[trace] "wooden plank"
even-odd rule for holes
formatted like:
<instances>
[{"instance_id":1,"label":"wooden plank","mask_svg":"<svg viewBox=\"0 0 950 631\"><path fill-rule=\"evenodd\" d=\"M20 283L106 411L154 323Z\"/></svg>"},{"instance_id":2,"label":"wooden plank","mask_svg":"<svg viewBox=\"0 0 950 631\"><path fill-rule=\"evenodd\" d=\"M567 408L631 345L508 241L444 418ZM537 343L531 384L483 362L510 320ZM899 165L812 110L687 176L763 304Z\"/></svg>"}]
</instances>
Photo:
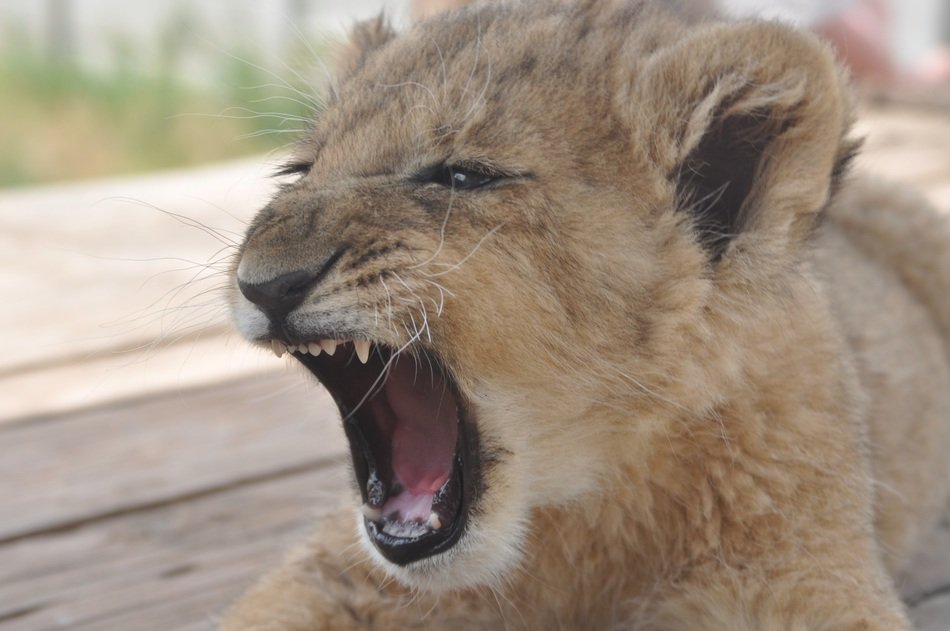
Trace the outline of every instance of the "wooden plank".
<instances>
[{"instance_id":1,"label":"wooden plank","mask_svg":"<svg viewBox=\"0 0 950 631\"><path fill-rule=\"evenodd\" d=\"M170 629L211 628L210 621L258 576L278 563L285 550L304 536L307 525L339 504L337 500L347 495L348 473L341 462L180 503L145 510L41 537L30 538L0 546L0 627L5 631L38 631L42 629L166 631Z\"/></svg>"},{"instance_id":2,"label":"wooden plank","mask_svg":"<svg viewBox=\"0 0 950 631\"><path fill-rule=\"evenodd\" d=\"M217 386L168 393L103 406L84 411L0 425L0 537L0 542L41 532L72 527L85 521L206 493L252 480L308 467L344 452L345 442L335 408L325 390L298 374L267 373Z\"/></svg>"},{"instance_id":3,"label":"wooden plank","mask_svg":"<svg viewBox=\"0 0 950 631\"><path fill-rule=\"evenodd\" d=\"M950 592L922 603L911 611L911 618L915 625L917 631L947 631L950 627Z\"/></svg>"},{"instance_id":4,"label":"wooden plank","mask_svg":"<svg viewBox=\"0 0 950 631\"><path fill-rule=\"evenodd\" d=\"M947 177L938 185L928 186L926 190L928 198L932 200L935 205L941 210L950 215L950 172Z\"/></svg>"},{"instance_id":5,"label":"wooden plank","mask_svg":"<svg viewBox=\"0 0 950 631\"><path fill-rule=\"evenodd\" d=\"M26 539L0 547L0 628L4 631L35 631L67 628L76 631L150 631L210 629L216 616L253 580L278 562L284 551L304 536L309 524L337 504L337 499L348 502L347 473L341 463L188 501L89 524L67 532ZM944 631L950 604L944 595L922 601L911 613L922 631Z\"/></svg>"},{"instance_id":6,"label":"wooden plank","mask_svg":"<svg viewBox=\"0 0 950 631\"><path fill-rule=\"evenodd\" d=\"M939 149L950 134L950 118L945 110L924 110L915 108L888 106L862 108L855 125L856 134L865 138L863 150L871 153L909 147L916 147L924 151Z\"/></svg>"},{"instance_id":7,"label":"wooden plank","mask_svg":"<svg viewBox=\"0 0 950 631\"><path fill-rule=\"evenodd\" d=\"M53 366L42 365L33 370L24 370L0 375L0 424L22 417L62 413L79 408L88 408L119 399L205 385L275 370L280 365L271 353L251 346L231 333L205 333L170 345L150 346L114 353L104 353L78 361L64 361Z\"/></svg>"},{"instance_id":8,"label":"wooden plank","mask_svg":"<svg viewBox=\"0 0 950 631\"><path fill-rule=\"evenodd\" d=\"M950 117L946 110L924 110L905 107L879 106L862 111L856 126L856 134L864 139L864 144L855 164L857 172L871 174L916 188L940 209L950 211L950 197L945 192L950 186L950 143Z\"/></svg>"},{"instance_id":9,"label":"wooden plank","mask_svg":"<svg viewBox=\"0 0 950 631\"><path fill-rule=\"evenodd\" d=\"M927 595L940 592L945 589L950 590L950 514L942 522L939 528L925 537L921 542L919 549L913 560L909 565L911 569L906 576L899 581L901 592L909 603L921 602L927 599ZM950 628L950 618L948 618L948 628Z\"/></svg>"},{"instance_id":10,"label":"wooden plank","mask_svg":"<svg viewBox=\"0 0 950 631\"><path fill-rule=\"evenodd\" d=\"M914 145L908 145L886 149L866 151L858 157L856 164L857 168L878 174L895 181L900 181L925 192L931 186L937 186L950 180L950 134L946 135L947 146L921 148Z\"/></svg>"},{"instance_id":11,"label":"wooden plank","mask_svg":"<svg viewBox=\"0 0 950 631\"><path fill-rule=\"evenodd\" d=\"M906 600L911 606L911 617L919 631L947 631L950 627L950 507L947 514L938 529L924 539L906 577L901 582L902 592Z\"/></svg>"}]
</instances>

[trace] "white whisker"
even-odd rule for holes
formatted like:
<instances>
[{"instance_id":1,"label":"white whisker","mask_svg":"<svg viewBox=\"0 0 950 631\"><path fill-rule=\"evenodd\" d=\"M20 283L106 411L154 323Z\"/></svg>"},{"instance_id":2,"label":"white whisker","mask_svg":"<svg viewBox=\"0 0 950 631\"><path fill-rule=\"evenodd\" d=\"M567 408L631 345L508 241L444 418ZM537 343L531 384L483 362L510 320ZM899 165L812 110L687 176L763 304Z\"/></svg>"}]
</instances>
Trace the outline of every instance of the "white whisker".
<instances>
[{"instance_id":1,"label":"white whisker","mask_svg":"<svg viewBox=\"0 0 950 631\"><path fill-rule=\"evenodd\" d=\"M446 269L436 273L426 274L428 277L433 278L445 275L458 269L474 255L486 241L490 237L501 228L505 225L502 223L494 227L485 235L484 235L471 251L464 257L456 263L452 264Z\"/></svg>"}]
</instances>

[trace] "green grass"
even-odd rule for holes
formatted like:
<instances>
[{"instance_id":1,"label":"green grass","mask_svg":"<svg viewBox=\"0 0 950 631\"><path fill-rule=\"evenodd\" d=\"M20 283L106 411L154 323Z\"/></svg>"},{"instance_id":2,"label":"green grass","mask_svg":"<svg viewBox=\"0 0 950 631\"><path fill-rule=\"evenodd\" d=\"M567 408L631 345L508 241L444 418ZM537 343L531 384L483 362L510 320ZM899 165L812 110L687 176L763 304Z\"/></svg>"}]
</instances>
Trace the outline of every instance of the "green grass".
<instances>
[{"instance_id":1,"label":"green grass","mask_svg":"<svg viewBox=\"0 0 950 631\"><path fill-rule=\"evenodd\" d=\"M288 87L276 87L293 76L280 79L248 62L222 54L216 74L206 87L194 87L168 71L134 72L128 63L108 75L98 74L36 53L23 44L0 51L0 143L0 188L185 166L273 150L295 139L292 131L304 126L292 117L309 117L312 113L301 96Z\"/></svg>"}]
</instances>

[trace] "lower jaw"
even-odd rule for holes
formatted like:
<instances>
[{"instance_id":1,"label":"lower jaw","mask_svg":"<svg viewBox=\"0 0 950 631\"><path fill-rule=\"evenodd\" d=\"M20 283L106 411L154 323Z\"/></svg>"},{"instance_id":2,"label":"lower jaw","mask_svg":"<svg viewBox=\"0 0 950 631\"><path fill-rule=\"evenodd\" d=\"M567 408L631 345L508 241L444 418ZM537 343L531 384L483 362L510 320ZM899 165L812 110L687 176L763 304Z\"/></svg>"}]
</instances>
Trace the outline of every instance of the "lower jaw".
<instances>
[{"instance_id":1,"label":"lower jaw","mask_svg":"<svg viewBox=\"0 0 950 631\"><path fill-rule=\"evenodd\" d=\"M381 515L374 519L364 516L363 523L369 539L381 555L389 562L403 567L446 552L453 548L465 532L469 516L477 495L479 469L477 465L478 447L477 435L472 426L471 422L460 417L458 445L455 456L456 462L450 477L434 498L432 515L437 516L438 524L405 524L392 521ZM446 514L446 498L451 498L454 510L451 514ZM411 536L399 536L405 532ZM367 498L364 485L364 500Z\"/></svg>"}]
</instances>

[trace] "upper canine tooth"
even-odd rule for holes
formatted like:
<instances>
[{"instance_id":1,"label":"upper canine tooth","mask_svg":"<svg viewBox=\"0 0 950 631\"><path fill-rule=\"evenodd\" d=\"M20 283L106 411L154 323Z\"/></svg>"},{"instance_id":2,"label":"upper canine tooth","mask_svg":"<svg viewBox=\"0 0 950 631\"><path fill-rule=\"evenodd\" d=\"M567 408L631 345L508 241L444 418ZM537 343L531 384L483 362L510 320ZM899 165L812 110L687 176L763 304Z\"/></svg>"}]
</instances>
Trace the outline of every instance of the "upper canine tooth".
<instances>
[{"instance_id":1,"label":"upper canine tooth","mask_svg":"<svg viewBox=\"0 0 950 631\"><path fill-rule=\"evenodd\" d=\"M271 343L271 348L274 353L278 358L283 356L287 350L286 346L281 342L272 338Z\"/></svg>"},{"instance_id":2,"label":"upper canine tooth","mask_svg":"<svg viewBox=\"0 0 950 631\"><path fill-rule=\"evenodd\" d=\"M355 350L358 357L361 363L366 364L368 360L369 356L370 348L370 342L366 340L356 340L354 343Z\"/></svg>"},{"instance_id":3,"label":"upper canine tooth","mask_svg":"<svg viewBox=\"0 0 950 631\"><path fill-rule=\"evenodd\" d=\"M311 355L316 357L321 354L322 348L318 343L312 342L307 345L308 350Z\"/></svg>"},{"instance_id":4,"label":"upper canine tooth","mask_svg":"<svg viewBox=\"0 0 950 631\"><path fill-rule=\"evenodd\" d=\"M337 340L332 340L326 339L324 340L320 340L319 344L325 352L329 355L334 355L338 342Z\"/></svg>"}]
</instances>

